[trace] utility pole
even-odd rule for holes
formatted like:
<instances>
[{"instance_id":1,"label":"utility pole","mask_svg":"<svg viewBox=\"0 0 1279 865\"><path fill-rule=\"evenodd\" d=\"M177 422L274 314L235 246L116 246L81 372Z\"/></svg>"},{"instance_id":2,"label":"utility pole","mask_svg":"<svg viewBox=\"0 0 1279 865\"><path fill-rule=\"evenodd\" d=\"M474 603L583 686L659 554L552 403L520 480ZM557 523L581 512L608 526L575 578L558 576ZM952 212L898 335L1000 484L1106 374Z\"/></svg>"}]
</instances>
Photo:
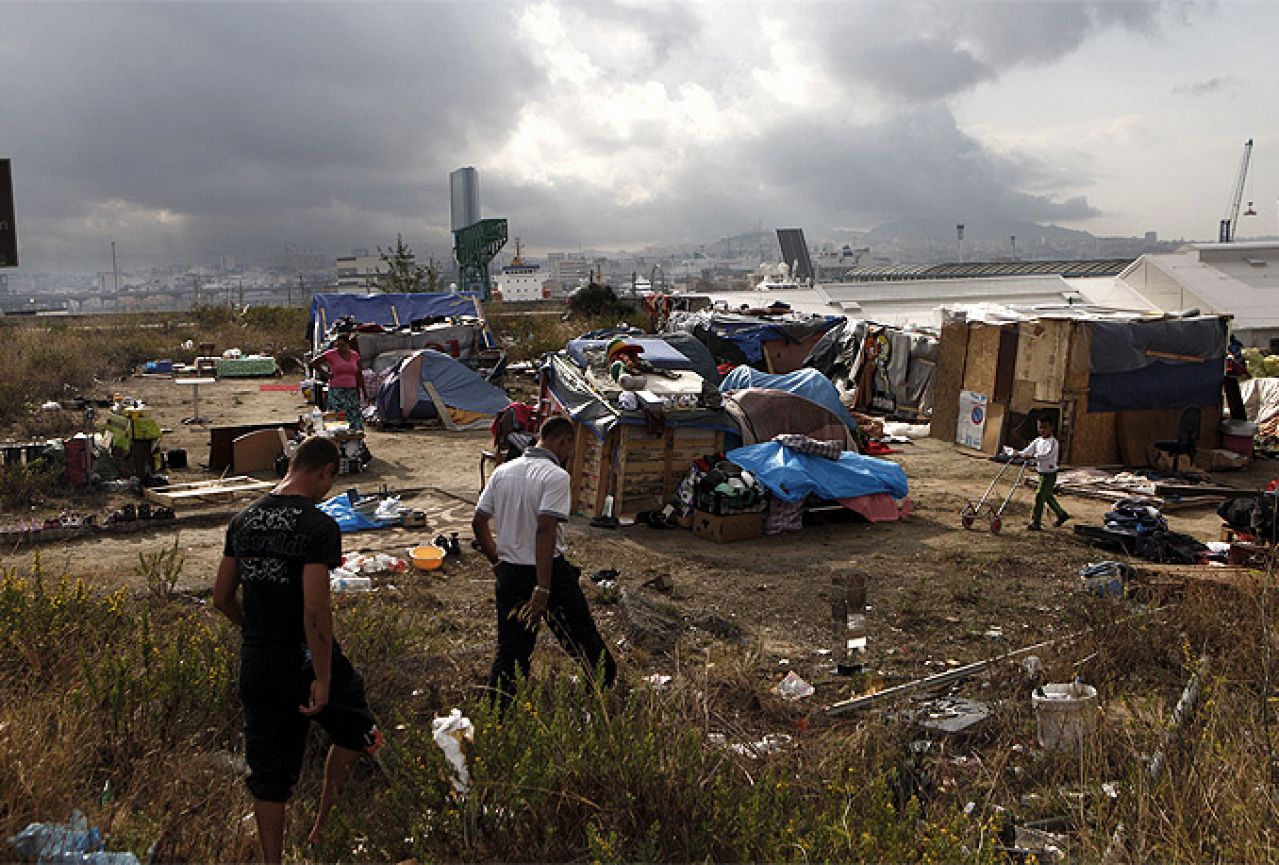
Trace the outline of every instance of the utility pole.
<instances>
[{"instance_id":1,"label":"utility pole","mask_svg":"<svg viewBox=\"0 0 1279 865\"><path fill-rule=\"evenodd\" d=\"M239 278L238 283L238 305L242 308L244 305L244 293L243 280Z\"/></svg>"},{"instance_id":2,"label":"utility pole","mask_svg":"<svg viewBox=\"0 0 1279 865\"><path fill-rule=\"evenodd\" d=\"M298 276L299 291L300 295L299 297L300 303L305 304L306 302L306 293L302 275L300 273Z\"/></svg>"},{"instance_id":3,"label":"utility pole","mask_svg":"<svg viewBox=\"0 0 1279 865\"><path fill-rule=\"evenodd\" d=\"M1010 235L1011 251L1011 256L1013 261L1017 261L1016 244L1016 235Z\"/></svg>"},{"instance_id":4,"label":"utility pole","mask_svg":"<svg viewBox=\"0 0 1279 865\"><path fill-rule=\"evenodd\" d=\"M111 245L113 268L113 290L117 295L119 291L118 271L116 248L116 244L114 240L112 240L110 245Z\"/></svg>"},{"instance_id":5,"label":"utility pole","mask_svg":"<svg viewBox=\"0 0 1279 865\"><path fill-rule=\"evenodd\" d=\"M192 274L193 286L193 293L192 310L195 311L199 308L199 279L198 274Z\"/></svg>"},{"instance_id":6,"label":"utility pole","mask_svg":"<svg viewBox=\"0 0 1279 865\"><path fill-rule=\"evenodd\" d=\"M963 244L965 227L963 223L957 223L956 227L958 243L959 263L964 263L964 248Z\"/></svg>"}]
</instances>

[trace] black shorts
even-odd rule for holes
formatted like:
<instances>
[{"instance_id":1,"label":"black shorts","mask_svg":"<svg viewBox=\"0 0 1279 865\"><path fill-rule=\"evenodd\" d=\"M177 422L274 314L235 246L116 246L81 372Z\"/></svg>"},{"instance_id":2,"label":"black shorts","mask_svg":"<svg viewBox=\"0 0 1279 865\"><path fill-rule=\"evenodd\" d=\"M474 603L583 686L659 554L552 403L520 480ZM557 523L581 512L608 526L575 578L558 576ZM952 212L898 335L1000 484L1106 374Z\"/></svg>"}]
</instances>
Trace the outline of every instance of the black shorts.
<instances>
[{"instance_id":1,"label":"black shorts","mask_svg":"<svg viewBox=\"0 0 1279 865\"><path fill-rule=\"evenodd\" d=\"M300 775L309 724L314 719L329 735L335 745L352 750L373 752L382 741L365 697L364 681L334 642L329 702L319 714L308 717L298 710L308 702L314 676L306 646L242 646L239 688L244 713L246 758L250 771L246 782L255 800L287 802Z\"/></svg>"}]
</instances>

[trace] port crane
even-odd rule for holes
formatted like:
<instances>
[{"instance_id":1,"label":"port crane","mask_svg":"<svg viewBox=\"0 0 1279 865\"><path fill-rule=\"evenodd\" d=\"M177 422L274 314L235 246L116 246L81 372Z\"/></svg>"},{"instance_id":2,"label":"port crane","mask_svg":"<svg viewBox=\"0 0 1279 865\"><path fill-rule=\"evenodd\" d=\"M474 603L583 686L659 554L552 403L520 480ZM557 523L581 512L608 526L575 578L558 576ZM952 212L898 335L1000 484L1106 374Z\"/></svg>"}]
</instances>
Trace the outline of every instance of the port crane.
<instances>
[{"instance_id":1,"label":"port crane","mask_svg":"<svg viewBox=\"0 0 1279 865\"><path fill-rule=\"evenodd\" d=\"M1249 139L1245 144L1242 158L1237 178L1228 205L1227 216L1220 221L1219 230L1219 243L1225 243L1233 242L1235 236L1241 203L1245 187L1253 144L1253 140ZM1256 215L1251 200L1243 216Z\"/></svg>"}]
</instances>

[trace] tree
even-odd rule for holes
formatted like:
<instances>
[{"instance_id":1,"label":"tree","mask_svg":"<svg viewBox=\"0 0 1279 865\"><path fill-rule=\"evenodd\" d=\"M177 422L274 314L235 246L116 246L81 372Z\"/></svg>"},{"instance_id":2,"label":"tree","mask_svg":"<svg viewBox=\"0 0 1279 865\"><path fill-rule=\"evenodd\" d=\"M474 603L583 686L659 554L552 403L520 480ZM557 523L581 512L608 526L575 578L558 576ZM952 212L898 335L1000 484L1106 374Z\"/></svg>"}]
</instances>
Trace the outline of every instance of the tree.
<instances>
[{"instance_id":1,"label":"tree","mask_svg":"<svg viewBox=\"0 0 1279 865\"><path fill-rule=\"evenodd\" d=\"M405 244L401 234L397 234L396 244L392 250L384 250L379 246L378 251L386 267L386 272L381 276L380 287L382 291L400 293L431 292L439 289L439 273L433 259L429 260L426 267L417 264L413 250Z\"/></svg>"},{"instance_id":2,"label":"tree","mask_svg":"<svg viewBox=\"0 0 1279 865\"><path fill-rule=\"evenodd\" d=\"M586 316L597 316L616 313L618 306L618 299L613 289L606 285L601 285L593 282L576 290L569 296L568 305L571 312L577 315Z\"/></svg>"}]
</instances>

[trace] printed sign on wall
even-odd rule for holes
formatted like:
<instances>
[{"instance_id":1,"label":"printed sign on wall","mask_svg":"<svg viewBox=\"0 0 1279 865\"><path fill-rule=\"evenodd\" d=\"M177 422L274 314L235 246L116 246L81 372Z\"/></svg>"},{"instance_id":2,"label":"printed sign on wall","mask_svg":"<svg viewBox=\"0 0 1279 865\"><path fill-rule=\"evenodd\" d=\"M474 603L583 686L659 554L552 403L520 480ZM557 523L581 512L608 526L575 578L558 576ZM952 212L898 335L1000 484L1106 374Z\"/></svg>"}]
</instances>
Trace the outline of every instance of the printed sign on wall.
<instances>
[{"instance_id":1,"label":"printed sign on wall","mask_svg":"<svg viewBox=\"0 0 1279 865\"><path fill-rule=\"evenodd\" d=\"M959 409L955 443L980 450L982 446L984 428L987 416L988 395L969 391L961 391L959 401Z\"/></svg>"}]
</instances>

